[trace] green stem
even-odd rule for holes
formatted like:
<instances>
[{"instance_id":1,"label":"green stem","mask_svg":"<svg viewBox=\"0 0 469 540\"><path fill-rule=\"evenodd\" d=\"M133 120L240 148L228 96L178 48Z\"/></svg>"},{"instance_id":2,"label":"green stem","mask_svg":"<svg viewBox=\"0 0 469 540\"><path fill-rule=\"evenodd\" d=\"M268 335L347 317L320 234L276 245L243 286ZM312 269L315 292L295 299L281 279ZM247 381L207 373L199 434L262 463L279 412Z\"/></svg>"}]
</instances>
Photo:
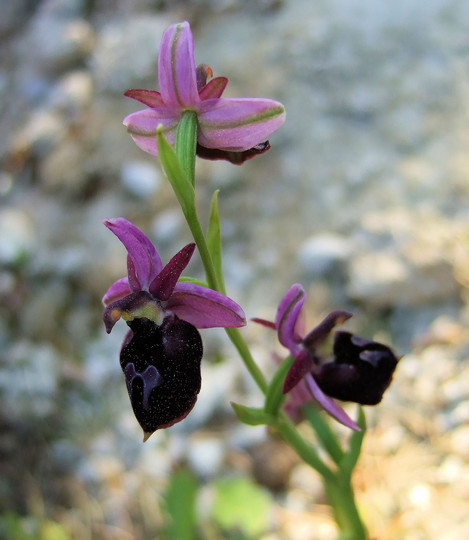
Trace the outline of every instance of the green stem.
<instances>
[{"instance_id":1,"label":"green stem","mask_svg":"<svg viewBox=\"0 0 469 540\"><path fill-rule=\"evenodd\" d=\"M368 536L366 529L362 521L356 505L353 489L349 478L345 478L337 473L333 480L325 480L324 484L326 493L333 511L334 517L339 527L340 533L338 540L367 540Z\"/></svg>"},{"instance_id":2,"label":"green stem","mask_svg":"<svg viewBox=\"0 0 469 540\"><path fill-rule=\"evenodd\" d=\"M296 451L299 456L322 476L325 484L327 484L334 481L335 473L325 464L311 445L306 442L287 416L283 412L279 412L279 420L276 426L277 430L285 441Z\"/></svg>"},{"instance_id":3,"label":"green stem","mask_svg":"<svg viewBox=\"0 0 469 540\"><path fill-rule=\"evenodd\" d=\"M210 288L219 291L220 289L216 273L203 231L195 209L194 208L185 213L185 217L199 252L205 271L207 284Z\"/></svg>"},{"instance_id":4,"label":"green stem","mask_svg":"<svg viewBox=\"0 0 469 540\"><path fill-rule=\"evenodd\" d=\"M175 152L192 184L195 185L195 165L197 130L197 117L193 111L187 111L183 114L177 129L175 141ZM195 206L186 210L184 214L195 241L205 270L207 283L209 287L219 292L223 292L221 285L218 281L216 272L200 222ZM263 375L252 356L248 346L237 328L225 328L226 332L240 355L246 367L260 389L265 393L268 385Z\"/></svg>"},{"instance_id":5,"label":"green stem","mask_svg":"<svg viewBox=\"0 0 469 540\"><path fill-rule=\"evenodd\" d=\"M238 352L249 372L255 381L260 390L265 394L269 385L254 359L245 341L240 332L237 328L225 328L225 331Z\"/></svg>"},{"instance_id":6,"label":"green stem","mask_svg":"<svg viewBox=\"0 0 469 540\"><path fill-rule=\"evenodd\" d=\"M191 216L186 215L186 219L190 228L199 251L200 256L205 270L207 283L210 288L222 292L218 282L215 269L208 248L204 234L195 210ZM225 328L226 333L237 350L245 365L251 375L262 392L266 392L268 385L262 373L251 354L248 346L237 328Z\"/></svg>"},{"instance_id":7,"label":"green stem","mask_svg":"<svg viewBox=\"0 0 469 540\"><path fill-rule=\"evenodd\" d=\"M275 426L282 437L297 453L300 457L320 474L323 478L325 489L333 509L335 518L341 531L340 540L366 540L366 531L355 504L354 496L350 481L350 476L342 474L340 469L334 471L329 468L312 446L305 441L285 413L279 412ZM197 117L194 111L185 111L182 116L176 132L175 143L175 151L183 169L194 187L195 181L195 164L197 133ZM197 246L205 270L207 283L209 287L220 292L222 291L202 227L198 218L195 204L190 204L184 210L184 214ZM225 328L226 333L237 350L247 369L262 392L266 394L268 387L267 381L255 361L246 342L237 328ZM335 447L332 453L338 459L338 453Z\"/></svg>"},{"instance_id":8,"label":"green stem","mask_svg":"<svg viewBox=\"0 0 469 540\"><path fill-rule=\"evenodd\" d=\"M303 411L308 421L315 432L318 439L329 455L338 466L344 457L344 453L336 436L332 430L328 422L324 417L323 413L319 409L316 404L308 403L303 406Z\"/></svg>"}]
</instances>

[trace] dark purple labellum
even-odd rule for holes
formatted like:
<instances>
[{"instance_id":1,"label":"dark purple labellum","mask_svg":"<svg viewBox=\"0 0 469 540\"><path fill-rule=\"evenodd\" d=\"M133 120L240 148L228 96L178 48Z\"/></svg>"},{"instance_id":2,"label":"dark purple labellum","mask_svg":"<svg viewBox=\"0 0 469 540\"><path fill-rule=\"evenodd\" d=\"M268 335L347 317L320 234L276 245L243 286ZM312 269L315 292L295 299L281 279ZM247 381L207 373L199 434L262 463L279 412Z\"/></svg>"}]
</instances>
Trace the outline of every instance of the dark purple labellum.
<instances>
[{"instance_id":1,"label":"dark purple labellum","mask_svg":"<svg viewBox=\"0 0 469 540\"><path fill-rule=\"evenodd\" d=\"M334 338L334 361L323 364L313 371L313 376L323 392L329 396L337 399L359 403L363 405L375 405L380 402L385 391L391 383L393 373L397 365L398 360L390 348L380 343L363 339L347 332L337 331Z\"/></svg>"},{"instance_id":2,"label":"dark purple labellum","mask_svg":"<svg viewBox=\"0 0 469 540\"><path fill-rule=\"evenodd\" d=\"M201 385L200 367L203 350L200 334L194 326L174 316L167 316L160 327L147 318L135 319L127 323L131 329L123 345L120 356L120 363L125 376L129 395L135 416L148 437L155 430L171 426L181 420L194 408Z\"/></svg>"},{"instance_id":3,"label":"dark purple labellum","mask_svg":"<svg viewBox=\"0 0 469 540\"><path fill-rule=\"evenodd\" d=\"M260 143L249 149L244 151L231 151L213 148L207 148L197 143L196 152L197 156L209 160L224 160L236 165L241 165L246 161L251 159L268 151L271 147L269 141Z\"/></svg>"}]
</instances>

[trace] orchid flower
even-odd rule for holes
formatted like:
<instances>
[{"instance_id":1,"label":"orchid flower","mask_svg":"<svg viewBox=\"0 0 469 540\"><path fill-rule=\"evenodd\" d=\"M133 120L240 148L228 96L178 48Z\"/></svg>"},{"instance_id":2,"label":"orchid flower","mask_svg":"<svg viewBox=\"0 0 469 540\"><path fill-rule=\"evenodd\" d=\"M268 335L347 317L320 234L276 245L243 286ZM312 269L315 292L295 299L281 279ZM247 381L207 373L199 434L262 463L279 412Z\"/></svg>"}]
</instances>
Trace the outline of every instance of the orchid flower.
<instances>
[{"instance_id":1,"label":"orchid flower","mask_svg":"<svg viewBox=\"0 0 469 540\"><path fill-rule=\"evenodd\" d=\"M238 164L268 150L271 145L261 142L282 125L285 119L285 110L281 103L269 99L253 98L220 98L229 80L224 77L216 77L207 83L207 77L214 75L211 68L204 63L196 68L194 56L194 46L192 33L188 21L171 25L164 33L159 49L158 62L158 77L160 92L140 89L128 90L125 95L142 103L149 108L128 115L123 122L131 136L139 147L150 154L157 155L156 133L157 127L161 124L166 138L173 144L178 123L183 112L189 110L196 111L198 121L197 140L197 154L206 159L224 159Z\"/></svg>"},{"instance_id":2,"label":"orchid flower","mask_svg":"<svg viewBox=\"0 0 469 540\"><path fill-rule=\"evenodd\" d=\"M160 257L155 247L142 231L124 218L102 220L104 224L115 234L124 245L128 252L127 263L128 275L111 285L102 300L105 307L103 315L106 330L109 334L119 318L123 318L130 328L124 340L120 355L120 363L125 376L128 392L136 417L144 431L144 441L157 429L168 427L181 420L189 413L195 404L201 385L200 366L203 350L201 339L197 328L226 327L239 327L245 325L245 316L240 306L226 296L203 286L178 280L194 252L195 244L189 244L183 248L163 267Z\"/></svg>"},{"instance_id":3,"label":"orchid flower","mask_svg":"<svg viewBox=\"0 0 469 540\"><path fill-rule=\"evenodd\" d=\"M353 315L343 310L333 311L306 335L304 331L304 321L302 310L307 295L301 285L295 284L287 292L278 306L275 323L259 319L255 321L277 330L280 343L288 349L294 361L284 381L283 392L292 394L287 402L287 410L292 417L296 416L301 406L312 398L328 413L343 424L358 431L358 426L332 398L359 403L365 405L374 405L380 402L384 392L391 382L398 360L390 349L384 345L370 340L366 340L344 331L336 331L334 335L332 361L324 359L319 350L336 326L343 323Z\"/></svg>"}]
</instances>

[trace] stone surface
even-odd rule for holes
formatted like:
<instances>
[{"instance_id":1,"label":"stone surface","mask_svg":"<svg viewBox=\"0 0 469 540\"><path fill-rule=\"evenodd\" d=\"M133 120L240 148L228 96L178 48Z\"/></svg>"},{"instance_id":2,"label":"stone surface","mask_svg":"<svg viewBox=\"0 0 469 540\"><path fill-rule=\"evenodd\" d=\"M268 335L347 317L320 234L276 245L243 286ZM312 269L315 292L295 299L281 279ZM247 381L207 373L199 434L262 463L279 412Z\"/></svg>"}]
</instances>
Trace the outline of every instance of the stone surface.
<instances>
[{"instance_id":1,"label":"stone surface","mask_svg":"<svg viewBox=\"0 0 469 540\"><path fill-rule=\"evenodd\" d=\"M272 150L238 168L217 161L197 164L197 202L204 226L212 192L219 188L227 288L249 315L273 319L279 300L290 285L301 280L309 292L306 323L312 327L327 310L344 307L356 315L349 324L361 335L392 343L403 357L381 406L367 410L369 431L356 476L357 495L374 536L383 540L401 538L463 539L469 527L467 514L468 474L469 226L467 203L469 193L467 35L469 4L463 0L395 1L392 5L372 0L155 2L151 1L17 0L0 6L0 345L1 505L13 515L41 516L62 523L72 537L104 539L157 538L164 521L158 509L172 468L188 463L202 482L235 472L252 473L254 451L268 439L265 429L238 425L229 401L261 406L263 400L222 332L204 331L203 388L197 405L187 420L141 444L141 433L130 409L118 360L125 323L108 336L102 327L100 298L111 282L127 271L123 247L99 222L104 217L125 216L143 228L156 243L164 261L192 239L157 161L136 148L121 123L124 116L143 106L121 96L129 87L156 89L157 51L162 31L172 22L189 18L194 31L196 61L210 64L215 74L230 77L226 96L267 96L286 103L286 125L271 137ZM267 532L264 540L335 537L317 475L300 464L278 481L261 480L280 490L272 510L279 530ZM275 369L270 350L285 352L268 330L250 325L243 331L267 376ZM203 279L201 263L196 254L187 272Z\"/></svg>"}]
</instances>

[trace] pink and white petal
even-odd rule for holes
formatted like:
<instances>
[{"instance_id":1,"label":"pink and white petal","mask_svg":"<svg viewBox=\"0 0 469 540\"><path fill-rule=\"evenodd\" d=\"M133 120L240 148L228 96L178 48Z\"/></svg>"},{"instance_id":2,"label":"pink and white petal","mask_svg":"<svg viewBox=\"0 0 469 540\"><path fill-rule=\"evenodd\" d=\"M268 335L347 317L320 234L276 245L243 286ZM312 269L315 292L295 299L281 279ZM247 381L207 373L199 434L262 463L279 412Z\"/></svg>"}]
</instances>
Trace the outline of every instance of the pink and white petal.
<instances>
[{"instance_id":1,"label":"pink and white petal","mask_svg":"<svg viewBox=\"0 0 469 540\"><path fill-rule=\"evenodd\" d=\"M199 113L198 118L199 123L198 142L208 148L217 148L236 151L242 151L250 149L267 138L285 122L285 110L282 104L274 100L253 98L227 99L222 98L217 100L208 99L201 102L198 109Z\"/></svg>"},{"instance_id":2,"label":"pink and white petal","mask_svg":"<svg viewBox=\"0 0 469 540\"><path fill-rule=\"evenodd\" d=\"M203 86L199 93L200 99L204 100L216 98L220 98L228 83L228 79L224 77L216 77L208 82L205 86Z\"/></svg>"},{"instance_id":3,"label":"pink and white petal","mask_svg":"<svg viewBox=\"0 0 469 540\"><path fill-rule=\"evenodd\" d=\"M295 331L297 323L299 317L306 298L306 294L303 288L300 284L293 284L281 300L277 309L275 322L278 333L280 343L289 349L292 355L295 355L298 344L301 340L303 336L298 336Z\"/></svg>"},{"instance_id":4,"label":"pink and white petal","mask_svg":"<svg viewBox=\"0 0 469 540\"><path fill-rule=\"evenodd\" d=\"M197 79L194 52L193 36L188 21L171 25L164 33L161 41L158 58L158 81L162 98L166 105L180 108L196 106L200 101L197 85Z\"/></svg>"},{"instance_id":5,"label":"pink and white petal","mask_svg":"<svg viewBox=\"0 0 469 540\"><path fill-rule=\"evenodd\" d=\"M163 125L163 132L170 143L174 142L175 133L179 118L179 111L169 108L159 108L157 109L146 109L138 111L127 116L123 122L132 138L139 148L146 152L156 156L158 155L156 138L157 126Z\"/></svg>"},{"instance_id":6,"label":"pink and white petal","mask_svg":"<svg viewBox=\"0 0 469 540\"><path fill-rule=\"evenodd\" d=\"M152 295L162 301L168 300L173 292L179 278L189 262L194 252L196 245L195 243L190 243L180 250L169 262L155 278L151 284L150 283L149 291Z\"/></svg>"},{"instance_id":7,"label":"pink and white petal","mask_svg":"<svg viewBox=\"0 0 469 540\"><path fill-rule=\"evenodd\" d=\"M112 284L107 291L103 297L102 300L103 305L106 306L112 302L116 300L120 299L126 296L131 293L131 291L127 277L123 277Z\"/></svg>"},{"instance_id":8,"label":"pink and white petal","mask_svg":"<svg viewBox=\"0 0 469 540\"><path fill-rule=\"evenodd\" d=\"M150 284L162 269L162 263L159 255L156 249L146 235L132 223L123 218L103 219L104 225L110 229L119 239L123 243L127 250L129 256L132 260L134 273L138 283L129 283L133 291L140 289L148 289Z\"/></svg>"},{"instance_id":9,"label":"pink and white petal","mask_svg":"<svg viewBox=\"0 0 469 540\"><path fill-rule=\"evenodd\" d=\"M197 328L228 327L243 327L246 323L245 314L240 306L229 298L211 289L195 284L184 282L178 282L174 290L173 294L168 301L165 309L172 311L180 318L188 322Z\"/></svg>"},{"instance_id":10,"label":"pink and white petal","mask_svg":"<svg viewBox=\"0 0 469 540\"><path fill-rule=\"evenodd\" d=\"M333 399L322 392L311 374L307 374L304 379L313 397L326 412L345 426L357 431L361 431L361 429Z\"/></svg>"},{"instance_id":11,"label":"pink and white petal","mask_svg":"<svg viewBox=\"0 0 469 540\"><path fill-rule=\"evenodd\" d=\"M162 98L160 92L144 89L130 89L125 92L124 96L134 99L152 108L163 107L165 106Z\"/></svg>"}]
</instances>

